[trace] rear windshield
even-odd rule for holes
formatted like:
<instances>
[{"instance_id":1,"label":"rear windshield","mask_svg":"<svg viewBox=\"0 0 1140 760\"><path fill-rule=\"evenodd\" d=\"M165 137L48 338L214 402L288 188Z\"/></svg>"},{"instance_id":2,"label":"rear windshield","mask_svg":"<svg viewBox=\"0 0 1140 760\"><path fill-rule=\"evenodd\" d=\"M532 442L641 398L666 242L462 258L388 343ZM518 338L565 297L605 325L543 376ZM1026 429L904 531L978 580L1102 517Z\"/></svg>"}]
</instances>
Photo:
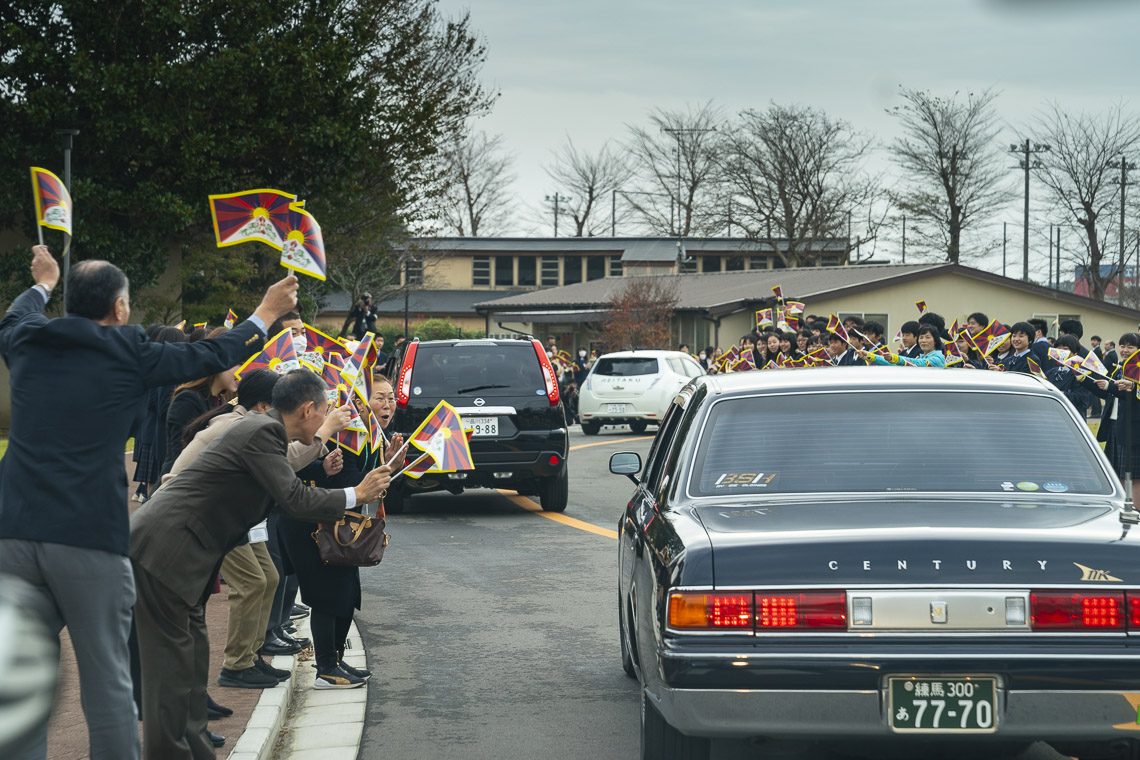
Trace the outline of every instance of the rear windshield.
<instances>
[{"instance_id":1,"label":"rear windshield","mask_svg":"<svg viewBox=\"0 0 1140 760\"><path fill-rule=\"evenodd\" d=\"M1106 494L1113 490L1096 454L1060 401L1044 396L973 392L840 393L788 395L732 399L715 404L705 425L689 489L693 495L714 496L735 494L918 491Z\"/></svg>"},{"instance_id":2,"label":"rear windshield","mask_svg":"<svg viewBox=\"0 0 1140 760\"><path fill-rule=\"evenodd\" d=\"M649 357L603 357L598 362L594 370L597 375L623 377L658 374L658 359Z\"/></svg>"},{"instance_id":3,"label":"rear windshield","mask_svg":"<svg viewBox=\"0 0 1140 760\"><path fill-rule=\"evenodd\" d=\"M529 395L545 395L545 385L534 347L529 345L428 346L422 344L417 350L411 385L411 395L448 398L456 396L475 395L487 397Z\"/></svg>"}]
</instances>

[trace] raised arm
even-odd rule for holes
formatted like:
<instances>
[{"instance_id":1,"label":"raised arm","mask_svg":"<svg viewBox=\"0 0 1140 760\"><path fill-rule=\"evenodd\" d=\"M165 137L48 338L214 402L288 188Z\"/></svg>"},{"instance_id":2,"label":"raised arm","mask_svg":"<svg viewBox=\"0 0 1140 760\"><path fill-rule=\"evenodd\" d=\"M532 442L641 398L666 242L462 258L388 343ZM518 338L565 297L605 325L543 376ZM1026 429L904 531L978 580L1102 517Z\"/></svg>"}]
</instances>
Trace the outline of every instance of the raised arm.
<instances>
[{"instance_id":1,"label":"raised arm","mask_svg":"<svg viewBox=\"0 0 1140 760\"><path fill-rule=\"evenodd\" d=\"M45 323L47 319L43 312L52 291L58 282L59 276L59 266L45 245L33 246L33 257L30 267L35 285L24 292L14 300L0 322L0 353L6 360L10 350L16 326L20 324L36 322Z\"/></svg>"}]
</instances>

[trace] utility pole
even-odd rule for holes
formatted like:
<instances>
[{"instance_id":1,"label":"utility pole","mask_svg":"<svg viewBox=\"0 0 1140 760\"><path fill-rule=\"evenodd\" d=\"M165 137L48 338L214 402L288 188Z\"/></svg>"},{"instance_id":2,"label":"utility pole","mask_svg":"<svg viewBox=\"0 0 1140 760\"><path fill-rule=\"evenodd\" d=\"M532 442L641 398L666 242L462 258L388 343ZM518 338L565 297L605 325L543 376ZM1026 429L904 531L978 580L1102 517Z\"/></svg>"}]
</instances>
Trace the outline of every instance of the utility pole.
<instances>
[{"instance_id":1,"label":"utility pole","mask_svg":"<svg viewBox=\"0 0 1140 760\"><path fill-rule=\"evenodd\" d=\"M1056 288L1061 289L1061 226L1057 224L1056 231L1056 242L1055 246L1056 256Z\"/></svg>"},{"instance_id":2,"label":"utility pole","mask_svg":"<svg viewBox=\"0 0 1140 760\"><path fill-rule=\"evenodd\" d=\"M902 217L902 263L905 264L906 262L906 217L904 214Z\"/></svg>"},{"instance_id":3,"label":"utility pole","mask_svg":"<svg viewBox=\"0 0 1140 760\"><path fill-rule=\"evenodd\" d=\"M571 201L570 197L560 195L557 190L553 196L549 195L545 196L546 201L553 204L554 218L554 237L558 237L558 227L560 212L560 203Z\"/></svg>"},{"instance_id":4,"label":"utility pole","mask_svg":"<svg viewBox=\"0 0 1140 760\"><path fill-rule=\"evenodd\" d=\"M63 139L64 173L63 182L69 194L71 194L71 153L73 145L73 138L80 133L78 129L57 129L55 133ZM68 279L70 266L70 245L72 236L67 235L62 258L62 274L63 288L62 288L64 308L66 312ZM74 211L71 222L74 226Z\"/></svg>"},{"instance_id":5,"label":"utility pole","mask_svg":"<svg viewBox=\"0 0 1140 760\"><path fill-rule=\"evenodd\" d=\"M1006 264L1007 266L1007 245L1008 241L1007 222L1003 222L1003 235L1002 258L1002 276L1005 277L1007 273Z\"/></svg>"},{"instance_id":6,"label":"utility pole","mask_svg":"<svg viewBox=\"0 0 1140 760\"><path fill-rule=\"evenodd\" d=\"M1122 284L1124 280L1123 270L1125 257L1125 221L1126 199L1126 188L1129 183L1127 173L1132 170L1136 169L1136 164L1128 161L1122 153L1119 161L1108 164L1109 168L1120 169L1120 177L1118 181L1120 186L1120 215L1119 238L1119 261L1120 273L1118 282ZM1118 285L1118 294L1121 289Z\"/></svg>"},{"instance_id":7,"label":"utility pole","mask_svg":"<svg viewBox=\"0 0 1140 760\"><path fill-rule=\"evenodd\" d=\"M683 208L681 195L682 187L681 159L682 155L682 135L699 135L714 131L714 128L671 128L665 127L663 131L673 136L677 142L676 148L677 162L677 196L676 233L678 250L683 251L684 229L682 223L682 216ZM689 219L691 223L692 198L690 201L690 214Z\"/></svg>"},{"instance_id":8,"label":"utility pole","mask_svg":"<svg viewBox=\"0 0 1140 760\"><path fill-rule=\"evenodd\" d=\"M1054 224L1049 224L1049 240L1048 263L1048 277L1047 282L1049 287L1053 287L1054 278L1053 271L1053 266L1054 238L1053 234L1054 228Z\"/></svg>"},{"instance_id":9,"label":"utility pole","mask_svg":"<svg viewBox=\"0 0 1140 760\"><path fill-rule=\"evenodd\" d=\"M1011 153L1022 155L1018 165L1024 172L1024 216L1023 239L1023 280L1028 282L1029 264L1029 184L1030 170L1041 165L1038 161L1031 161L1031 155L1051 151L1051 146L1039 143L1032 143L1027 137L1023 144L1011 144L1009 149Z\"/></svg>"}]
</instances>

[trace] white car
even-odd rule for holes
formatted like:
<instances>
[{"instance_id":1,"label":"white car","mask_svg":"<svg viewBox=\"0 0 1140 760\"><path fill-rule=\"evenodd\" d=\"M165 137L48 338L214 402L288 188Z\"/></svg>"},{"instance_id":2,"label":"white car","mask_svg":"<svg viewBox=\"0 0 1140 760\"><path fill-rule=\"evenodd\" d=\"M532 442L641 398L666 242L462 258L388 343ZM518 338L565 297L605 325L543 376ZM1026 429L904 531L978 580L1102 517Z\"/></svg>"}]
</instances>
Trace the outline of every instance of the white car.
<instances>
[{"instance_id":1,"label":"white car","mask_svg":"<svg viewBox=\"0 0 1140 760\"><path fill-rule=\"evenodd\" d=\"M658 424L676 394L691 379L706 373L694 358L684 352L653 350L636 350L606 354L597 360L579 391L578 412L583 432L588 435L597 435L602 425L628 424L634 433L643 433L649 424Z\"/></svg>"}]
</instances>

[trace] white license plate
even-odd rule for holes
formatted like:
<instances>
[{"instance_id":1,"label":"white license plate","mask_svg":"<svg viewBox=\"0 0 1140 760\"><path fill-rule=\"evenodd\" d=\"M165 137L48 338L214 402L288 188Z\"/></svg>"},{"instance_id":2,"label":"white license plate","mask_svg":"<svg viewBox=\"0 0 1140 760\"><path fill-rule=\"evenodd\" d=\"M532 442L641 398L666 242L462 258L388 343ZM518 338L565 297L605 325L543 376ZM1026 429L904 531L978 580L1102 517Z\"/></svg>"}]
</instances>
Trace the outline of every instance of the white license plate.
<instances>
[{"instance_id":1,"label":"white license plate","mask_svg":"<svg viewBox=\"0 0 1140 760\"><path fill-rule=\"evenodd\" d=\"M889 677L888 682L888 702L890 709L889 723L893 731L901 733L991 733L996 731L998 721L997 708L997 679L993 677L965 676L942 677Z\"/></svg>"},{"instance_id":2,"label":"white license plate","mask_svg":"<svg viewBox=\"0 0 1140 760\"><path fill-rule=\"evenodd\" d=\"M607 404L607 413L625 413L626 409L626 404Z\"/></svg>"},{"instance_id":3,"label":"white license plate","mask_svg":"<svg viewBox=\"0 0 1140 760\"><path fill-rule=\"evenodd\" d=\"M499 426L497 417L469 417L464 420L465 426L473 430L473 437L499 436Z\"/></svg>"}]
</instances>

